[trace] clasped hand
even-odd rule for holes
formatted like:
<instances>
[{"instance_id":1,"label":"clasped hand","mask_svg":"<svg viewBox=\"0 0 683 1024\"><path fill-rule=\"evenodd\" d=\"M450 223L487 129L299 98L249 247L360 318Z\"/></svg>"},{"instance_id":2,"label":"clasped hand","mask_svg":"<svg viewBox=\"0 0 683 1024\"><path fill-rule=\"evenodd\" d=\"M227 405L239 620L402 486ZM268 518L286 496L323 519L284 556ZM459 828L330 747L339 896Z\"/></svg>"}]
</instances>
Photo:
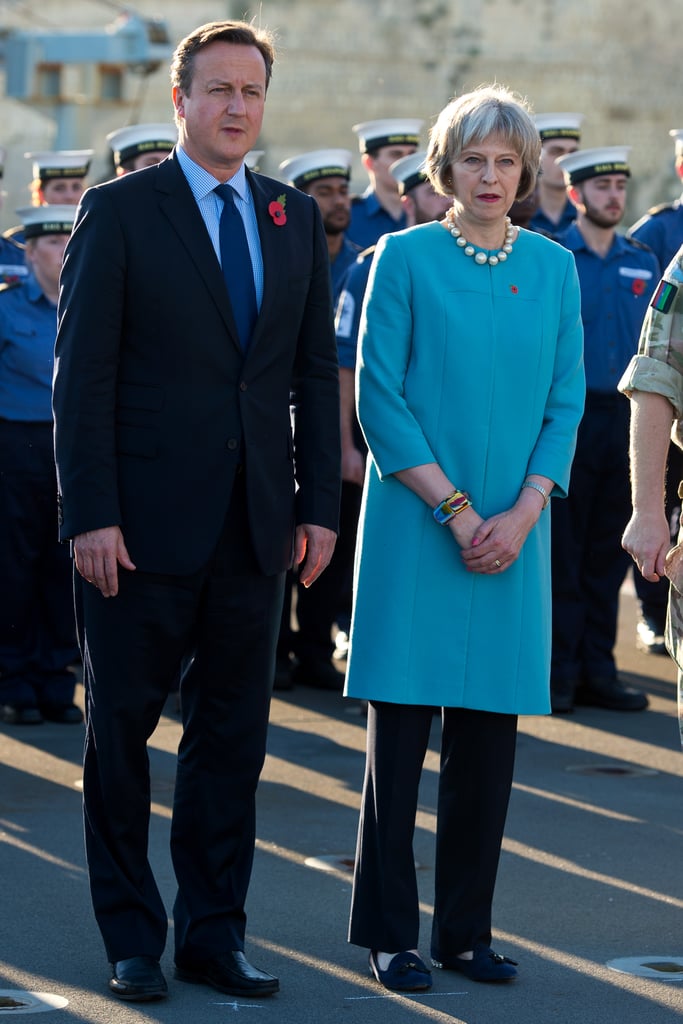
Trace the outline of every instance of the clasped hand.
<instances>
[{"instance_id":1,"label":"clasped hand","mask_svg":"<svg viewBox=\"0 0 683 1024\"><path fill-rule=\"evenodd\" d=\"M538 518L529 510L516 506L485 520L480 520L468 545L462 545L461 556L468 571L483 574L497 574L503 572L516 561L527 536Z\"/></svg>"}]
</instances>

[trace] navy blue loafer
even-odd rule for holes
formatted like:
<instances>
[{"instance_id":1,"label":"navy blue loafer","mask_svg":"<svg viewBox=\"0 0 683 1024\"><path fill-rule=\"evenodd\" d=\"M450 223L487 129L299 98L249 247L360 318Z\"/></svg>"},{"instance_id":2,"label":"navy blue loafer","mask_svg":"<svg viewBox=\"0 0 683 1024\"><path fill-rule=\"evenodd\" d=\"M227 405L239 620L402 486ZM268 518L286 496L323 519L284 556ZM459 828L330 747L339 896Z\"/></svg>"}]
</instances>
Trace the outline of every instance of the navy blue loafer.
<instances>
[{"instance_id":1,"label":"navy blue loafer","mask_svg":"<svg viewBox=\"0 0 683 1024\"><path fill-rule=\"evenodd\" d=\"M393 957L386 970L381 970L378 964L376 951L371 951L369 955L369 965L372 972L378 982L388 989L396 991L418 991L431 989L432 984L431 973L419 956L410 952L400 952Z\"/></svg>"},{"instance_id":2,"label":"navy blue loafer","mask_svg":"<svg viewBox=\"0 0 683 1024\"><path fill-rule=\"evenodd\" d=\"M503 955L493 952L489 947L479 943L474 949L472 959L468 960L458 957L442 961L432 958L433 967L459 972L475 982L496 982L509 981L517 976L517 962Z\"/></svg>"}]
</instances>

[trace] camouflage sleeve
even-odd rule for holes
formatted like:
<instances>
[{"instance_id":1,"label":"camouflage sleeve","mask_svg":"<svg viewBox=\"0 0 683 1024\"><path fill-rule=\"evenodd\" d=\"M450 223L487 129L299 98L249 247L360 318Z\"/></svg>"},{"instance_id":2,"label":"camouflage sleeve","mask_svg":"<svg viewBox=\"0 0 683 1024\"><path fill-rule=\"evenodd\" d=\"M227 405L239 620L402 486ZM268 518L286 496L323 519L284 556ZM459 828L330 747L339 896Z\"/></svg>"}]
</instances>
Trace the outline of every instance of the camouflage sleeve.
<instances>
[{"instance_id":1,"label":"camouflage sleeve","mask_svg":"<svg viewBox=\"0 0 683 1024\"><path fill-rule=\"evenodd\" d=\"M678 420L683 419L683 245L681 247L662 278L649 305L641 331L638 352L631 360L618 385L618 390L630 396L633 391L645 391L661 394L671 402Z\"/></svg>"}]
</instances>

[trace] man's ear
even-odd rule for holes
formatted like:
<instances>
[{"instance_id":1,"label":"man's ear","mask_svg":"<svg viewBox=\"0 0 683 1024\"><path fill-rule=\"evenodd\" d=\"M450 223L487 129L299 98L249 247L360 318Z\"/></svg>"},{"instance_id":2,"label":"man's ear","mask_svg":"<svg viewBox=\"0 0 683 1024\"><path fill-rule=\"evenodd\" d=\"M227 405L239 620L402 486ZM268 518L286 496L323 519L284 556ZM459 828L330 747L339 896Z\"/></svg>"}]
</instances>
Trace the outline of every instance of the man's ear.
<instances>
[{"instance_id":1,"label":"man's ear","mask_svg":"<svg viewBox=\"0 0 683 1024\"><path fill-rule=\"evenodd\" d=\"M374 163L373 159L371 155L367 153L363 153L361 156L361 161L364 168L368 173L374 169Z\"/></svg>"},{"instance_id":2,"label":"man's ear","mask_svg":"<svg viewBox=\"0 0 683 1024\"><path fill-rule=\"evenodd\" d=\"M184 117L184 94L179 86L173 86L172 91L172 99L176 113L179 117Z\"/></svg>"},{"instance_id":3,"label":"man's ear","mask_svg":"<svg viewBox=\"0 0 683 1024\"><path fill-rule=\"evenodd\" d=\"M576 208L578 208L583 205L583 197L581 191L575 186L567 186L567 194L569 199Z\"/></svg>"}]
</instances>

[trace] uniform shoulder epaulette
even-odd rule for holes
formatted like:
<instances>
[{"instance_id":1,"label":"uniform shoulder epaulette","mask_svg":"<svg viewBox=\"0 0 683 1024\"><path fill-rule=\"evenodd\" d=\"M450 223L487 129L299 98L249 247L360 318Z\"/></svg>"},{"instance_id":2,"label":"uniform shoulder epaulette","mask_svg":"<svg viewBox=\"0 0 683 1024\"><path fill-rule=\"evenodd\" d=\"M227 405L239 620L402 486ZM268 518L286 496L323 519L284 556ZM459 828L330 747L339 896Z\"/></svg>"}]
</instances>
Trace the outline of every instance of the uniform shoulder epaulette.
<instances>
[{"instance_id":1,"label":"uniform shoulder epaulette","mask_svg":"<svg viewBox=\"0 0 683 1024\"><path fill-rule=\"evenodd\" d=\"M659 203L648 210L646 216L655 216L659 214L673 209L678 201Z\"/></svg>"},{"instance_id":2,"label":"uniform shoulder epaulette","mask_svg":"<svg viewBox=\"0 0 683 1024\"><path fill-rule=\"evenodd\" d=\"M25 245L15 237L21 234L24 230L24 224L18 224L2 233L2 237L20 250L25 250Z\"/></svg>"},{"instance_id":3,"label":"uniform shoulder epaulette","mask_svg":"<svg viewBox=\"0 0 683 1024\"><path fill-rule=\"evenodd\" d=\"M21 279L17 279L0 284L0 294L7 291L20 287L23 283Z\"/></svg>"},{"instance_id":4,"label":"uniform shoulder epaulette","mask_svg":"<svg viewBox=\"0 0 683 1024\"><path fill-rule=\"evenodd\" d=\"M370 257L374 255L377 245L375 242L374 244L360 251L357 257L357 262L363 262Z\"/></svg>"},{"instance_id":5,"label":"uniform shoulder epaulette","mask_svg":"<svg viewBox=\"0 0 683 1024\"><path fill-rule=\"evenodd\" d=\"M648 245L637 239L628 235L624 237L625 241L630 244L634 247L641 250L652 253L653 252L652 248Z\"/></svg>"}]
</instances>

